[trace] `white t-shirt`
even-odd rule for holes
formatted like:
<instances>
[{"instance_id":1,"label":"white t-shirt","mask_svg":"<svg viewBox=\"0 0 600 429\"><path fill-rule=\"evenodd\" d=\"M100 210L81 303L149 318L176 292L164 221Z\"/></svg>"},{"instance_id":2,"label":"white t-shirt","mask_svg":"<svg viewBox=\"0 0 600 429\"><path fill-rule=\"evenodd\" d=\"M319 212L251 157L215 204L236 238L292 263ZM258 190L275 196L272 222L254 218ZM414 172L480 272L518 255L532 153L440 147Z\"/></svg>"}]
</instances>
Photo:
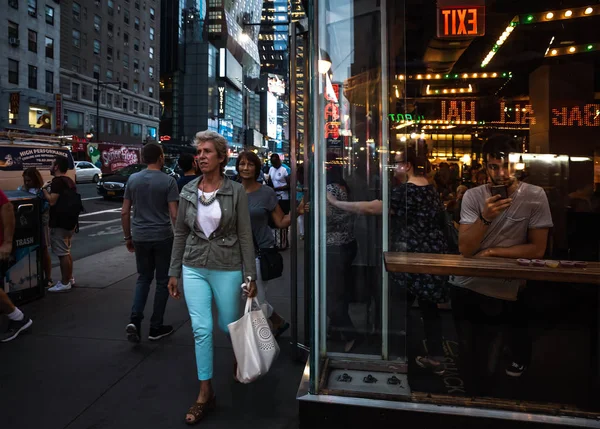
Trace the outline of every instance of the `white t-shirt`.
<instances>
[{"instance_id":1,"label":"white t-shirt","mask_svg":"<svg viewBox=\"0 0 600 429\"><path fill-rule=\"evenodd\" d=\"M204 205L198 202L197 218L197 222L200 228L208 239L218 227L221 219L222 213L219 202L216 198L213 203L207 206ZM217 191L211 192L204 192L204 199L210 199ZM198 190L198 199L202 195L202 191Z\"/></svg>"},{"instance_id":2,"label":"white t-shirt","mask_svg":"<svg viewBox=\"0 0 600 429\"><path fill-rule=\"evenodd\" d=\"M274 188L285 187L287 184L286 178L288 177L287 169L281 165L278 169L271 167L269 171L269 176L273 184ZM278 198L284 200L289 200L289 191L276 191Z\"/></svg>"}]
</instances>

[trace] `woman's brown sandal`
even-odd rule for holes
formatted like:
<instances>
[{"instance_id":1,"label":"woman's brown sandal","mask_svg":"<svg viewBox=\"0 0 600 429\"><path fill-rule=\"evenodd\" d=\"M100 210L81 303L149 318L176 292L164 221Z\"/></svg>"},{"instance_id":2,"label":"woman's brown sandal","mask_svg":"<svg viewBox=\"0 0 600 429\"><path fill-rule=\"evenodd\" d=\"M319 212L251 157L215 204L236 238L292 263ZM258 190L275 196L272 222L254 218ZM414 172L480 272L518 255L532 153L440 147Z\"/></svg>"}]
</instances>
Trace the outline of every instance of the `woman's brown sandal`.
<instances>
[{"instance_id":1,"label":"woman's brown sandal","mask_svg":"<svg viewBox=\"0 0 600 429\"><path fill-rule=\"evenodd\" d=\"M214 411L216 404L216 398L214 395L208 402L202 403L197 402L190 407L186 415L185 422L189 425L193 425L198 423L210 412ZM189 415L193 416L193 420L188 420Z\"/></svg>"}]
</instances>

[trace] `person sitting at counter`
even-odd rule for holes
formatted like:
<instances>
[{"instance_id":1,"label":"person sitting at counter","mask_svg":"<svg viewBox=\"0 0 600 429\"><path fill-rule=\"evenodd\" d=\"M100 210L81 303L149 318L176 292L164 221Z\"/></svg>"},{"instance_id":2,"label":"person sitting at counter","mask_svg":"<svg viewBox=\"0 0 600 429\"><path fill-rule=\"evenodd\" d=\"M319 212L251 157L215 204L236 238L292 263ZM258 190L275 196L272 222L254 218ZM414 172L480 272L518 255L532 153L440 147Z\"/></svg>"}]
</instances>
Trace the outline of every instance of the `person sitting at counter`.
<instances>
[{"instance_id":1,"label":"person sitting at counter","mask_svg":"<svg viewBox=\"0 0 600 429\"><path fill-rule=\"evenodd\" d=\"M509 152L516 152L516 141L506 135L496 135L488 139L482 148L485 169L490 182L466 191L462 201L459 235L459 251L464 257L541 258L545 255L549 229L553 224L548 201L544 190L540 187L518 181L511 172L516 170L509 165ZM485 386L485 378L492 375L495 357L491 355L490 350L501 350L499 332L506 329L508 344L512 354L505 370L507 375L519 378L530 364L532 343L528 335L526 310L518 299L525 282L520 280L466 277L455 276L450 279L452 286L452 309L459 341L459 352L466 388L481 394L479 387Z\"/></svg>"}]
</instances>

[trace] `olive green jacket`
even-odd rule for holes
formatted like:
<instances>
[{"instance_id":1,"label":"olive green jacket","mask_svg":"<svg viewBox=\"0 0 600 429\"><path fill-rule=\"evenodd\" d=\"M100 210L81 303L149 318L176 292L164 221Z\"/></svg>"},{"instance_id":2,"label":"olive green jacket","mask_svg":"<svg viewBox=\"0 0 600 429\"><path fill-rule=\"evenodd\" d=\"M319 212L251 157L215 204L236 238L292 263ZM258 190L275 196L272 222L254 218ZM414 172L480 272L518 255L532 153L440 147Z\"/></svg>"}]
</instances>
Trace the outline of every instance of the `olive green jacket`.
<instances>
[{"instance_id":1,"label":"olive green jacket","mask_svg":"<svg viewBox=\"0 0 600 429\"><path fill-rule=\"evenodd\" d=\"M189 267L229 271L243 270L244 279L249 276L253 281L257 278L253 238L246 191L241 184L232 181L224 176L222 185L217 193L217 199L221 208L222 216L218 227L208 238L197 224L198 196L198 185L200 178L193 180L181 190L178 210L169 276L180 278L183 264Z\"/></svg>"}]
</instances>

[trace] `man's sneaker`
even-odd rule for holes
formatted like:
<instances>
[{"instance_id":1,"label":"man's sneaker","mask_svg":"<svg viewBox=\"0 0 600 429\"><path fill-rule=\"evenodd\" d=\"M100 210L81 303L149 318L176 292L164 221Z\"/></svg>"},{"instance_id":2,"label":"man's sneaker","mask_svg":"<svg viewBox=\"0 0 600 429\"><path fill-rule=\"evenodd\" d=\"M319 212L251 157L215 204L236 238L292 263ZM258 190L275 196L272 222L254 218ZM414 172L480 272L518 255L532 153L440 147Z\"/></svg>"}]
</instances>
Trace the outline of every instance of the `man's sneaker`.
<instances>
[{"instance_id":1,"label":"man's sneaker","mask_svg":"<svg viewBox=\"0 0 600 429\"><path fill-rule=\"evenodd\" d=\"M139 343L141 340L141 327L139 323L134 323L132 322L126 326L126 330L127 336L128 341L135 343Z\"/></svg>"},{"instance_id":2,"label":"man's sneaker","mask_svg":"<svg viewBox=\"0 0 600 429\"><path fill-rule=\"evenodd\" d=\"M513 362L507 366L506 369L506 374L512 377L519 377L526 371L527 367L516 362Z\"/></svg>"},{"instance_id":3,"label":"man's sneaker","mask_svg":"<svg viewBox=\"0 0 600 429\"><path fill-rule=\"evenodd\" d=\"M21 321L17 321L11 320L8 327L8 330L0 335L0 342L8 342L13 340L23 331L29 328L33 324L32 320L25 316Z\"/></svg>"},{"instance_id":4,"label":"man's sneaker","mask_svg":"<svg viewBox=\"0 0 600 429\"><path fill-rule=\"evenodd\" d=\"M173 333L174 331L173 327L169 325L164 325L159 328L151 328L150 331L148 338L149 340L154 341L158 340Z\"/></svg>"},{"instance_id":5,"label":"man's sneaker","mask_svg":"<svg viewBox=\"0 0 600 429\"><path fill-rule=\"evenodd\" d=\"M71 277L70 282L70 283L73 287L75 285L75 281L74 277Z\"/></svg>"},{"instance_id":6,"label":"man's sneaker","mask_svg":"<svg viewBox=\"0 0 600 429\"><path fill-rule=\"evenodd\" d=\"M48 292L55 293L69 292L70 291L72 287L70 282L66 285L65 285L60 281L58 281L56 285L48 289Z\"/></svg>"}]
</instances>

